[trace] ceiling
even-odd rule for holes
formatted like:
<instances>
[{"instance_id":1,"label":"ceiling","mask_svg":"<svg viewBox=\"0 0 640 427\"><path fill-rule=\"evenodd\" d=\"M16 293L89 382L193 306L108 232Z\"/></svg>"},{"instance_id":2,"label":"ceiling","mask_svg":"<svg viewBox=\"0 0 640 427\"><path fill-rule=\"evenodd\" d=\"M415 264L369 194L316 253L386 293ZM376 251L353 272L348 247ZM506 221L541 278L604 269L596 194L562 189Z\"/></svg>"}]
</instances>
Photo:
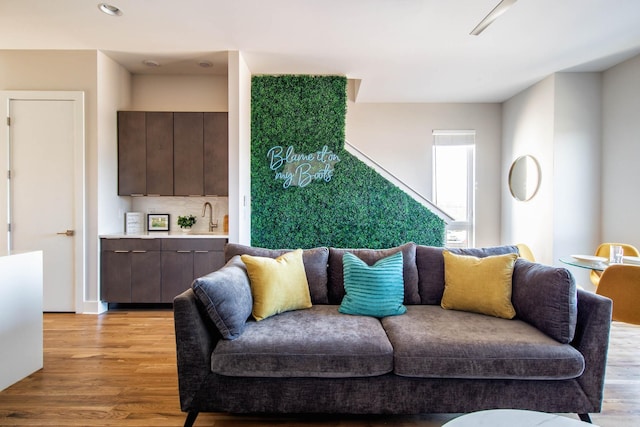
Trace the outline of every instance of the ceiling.
<instances>
[{"instance_id":1,"label":"ceiling","mask_svg":"<svg viewBox=\"0 0 640 427\"><path fill-rule=\"evenodd\" d=\"M109 0L123 11L122 16L114 17L100 12L97 0L0 0L0 49L100 49L134 73L195 74L226 74L226 51L240 50L252 74L340 74L360 82L357 102L501 102L554 72L565 71L601 71L640 53L640 0L519 0L479 36L468 34L500 0ZM160 67L153 68L142 65L143 58L160 62ZM196 62L207 60L214 66L202 69Z\"/></svg>"}]
</instances>

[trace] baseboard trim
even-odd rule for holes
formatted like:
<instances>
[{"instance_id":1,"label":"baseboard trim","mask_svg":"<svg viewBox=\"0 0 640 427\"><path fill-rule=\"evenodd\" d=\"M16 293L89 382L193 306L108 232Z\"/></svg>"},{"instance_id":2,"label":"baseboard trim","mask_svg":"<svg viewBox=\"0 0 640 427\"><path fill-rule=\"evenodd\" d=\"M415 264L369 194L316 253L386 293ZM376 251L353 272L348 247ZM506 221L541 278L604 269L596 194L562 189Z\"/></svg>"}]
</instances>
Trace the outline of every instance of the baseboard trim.
<instances>
[{"instance_id":1,"label":"baseboard trim","mask_svg":"<svg viewBox=\"0 0 640 427\"><path fill-rule=\"evenodd\" d=\"M108 309L108 304L101 301L83 301L82 312L76 314L100 314L106 312Z\"/></svg>"}]
</instances>

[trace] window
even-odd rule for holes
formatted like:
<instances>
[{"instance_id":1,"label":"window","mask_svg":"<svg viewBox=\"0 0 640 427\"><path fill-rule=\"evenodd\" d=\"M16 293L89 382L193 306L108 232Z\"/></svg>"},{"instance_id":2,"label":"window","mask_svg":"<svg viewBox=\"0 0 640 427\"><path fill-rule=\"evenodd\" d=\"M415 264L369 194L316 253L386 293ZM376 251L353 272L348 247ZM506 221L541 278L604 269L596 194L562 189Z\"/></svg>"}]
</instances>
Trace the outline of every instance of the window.
<instances>
[{"instance_id":1,"label":"window","mask_svg":"<svg viewBox=\"0 0 640 427\"><path fill-rule=\"evenodd\" d=\"M433 131L433 163L432 167L433 175L433 198L436 205L455 219L446 229L445 245L449 247L473 247L475 243L474 222L475 188L475 131Z\"/></svg>"}]
</instances>

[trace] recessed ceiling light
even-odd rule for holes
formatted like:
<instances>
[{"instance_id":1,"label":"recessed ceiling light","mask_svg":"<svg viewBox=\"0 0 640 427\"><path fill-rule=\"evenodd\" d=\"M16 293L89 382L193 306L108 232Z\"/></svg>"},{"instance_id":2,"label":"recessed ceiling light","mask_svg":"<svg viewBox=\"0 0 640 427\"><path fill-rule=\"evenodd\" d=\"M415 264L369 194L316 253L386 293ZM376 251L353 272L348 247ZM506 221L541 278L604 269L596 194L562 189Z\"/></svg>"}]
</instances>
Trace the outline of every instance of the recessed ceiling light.
<instances>
[{"instance_id":1,"label":"recessed ceiling light","mask_svg":"<svg viewBox=\"0 0 640 427\"><path fill-rule=\"evenodd\" d=\"M142 61L143 64L149 67L160 67L161 64L154 60L146 59Z\"/></svg>"},{"instance_id":2,"label":"recessed ceiling light","mask_svg":"<svg viewBox=\"0 0 640 427\"><path fill-rule=\"evenodd\" d=\"M198 62L198 65L203 68L209 68L213 67L213 63L210 61L204 60L202 60Z\"/></svg>"},{"instance_id":3,"label":"recessed ceiling light","mask_svg":"<svg viewBox=\"0 0 640 427\"><path fill-rule=\"evenodd\" d=\"M108 15L113 16L120 16L124 13L118 7L105 3L99 3L98 6L99 10Z\"/></svg>"}]
</instances>

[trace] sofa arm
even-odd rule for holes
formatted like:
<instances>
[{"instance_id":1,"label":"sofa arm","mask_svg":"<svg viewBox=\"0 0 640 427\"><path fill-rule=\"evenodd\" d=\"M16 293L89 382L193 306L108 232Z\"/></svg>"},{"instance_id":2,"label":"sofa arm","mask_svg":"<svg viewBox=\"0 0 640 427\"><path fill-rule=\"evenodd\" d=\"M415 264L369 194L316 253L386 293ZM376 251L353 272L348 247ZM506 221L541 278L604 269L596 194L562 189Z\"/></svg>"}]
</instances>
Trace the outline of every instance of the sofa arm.
<instances>
[{"instance_id":1,"label":"sofa arm","mask_svg":"<svg viewBox=\"0 0 640 427\"><path fill-rule=\"evenodd\" d=\"M211 355L216 343L220 338L215 327L198 305L196 296L191 288L175 297L173 304L178 376L181 409L186 412L192 410L191 405L195 396L211 369L210 364Z\"/></svg>"},{"instance_id":2,"label":"sofa arm","mask_svg":"<svg viewBox=\"0 0 640 427\"><path fill-rule=\"evenodd\" d=\"M585 360L585 371L577 380L594 406L594 412L599 412L602 404L605 374L611 324L612 300L578 288L578 315L575 336L572 345L581 352Z\"/></svg>"}]
</instances>

